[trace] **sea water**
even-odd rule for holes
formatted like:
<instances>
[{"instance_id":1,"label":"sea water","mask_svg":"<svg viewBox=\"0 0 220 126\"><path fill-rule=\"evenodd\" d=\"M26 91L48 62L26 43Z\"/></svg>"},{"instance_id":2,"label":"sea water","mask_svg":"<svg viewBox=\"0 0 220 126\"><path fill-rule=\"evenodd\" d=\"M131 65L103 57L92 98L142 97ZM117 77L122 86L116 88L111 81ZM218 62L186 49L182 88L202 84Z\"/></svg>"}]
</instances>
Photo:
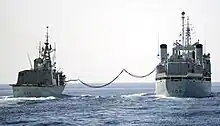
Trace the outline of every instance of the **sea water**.
<instances>
[{"instance_id":1,"label":"sea water","mask_svg":"<svg viewBox=\"0 0 220 126\"><path fill-rule=\"evenodd\" d=\"M213 96L205 98L181 98L158 96L154 94L154 83L114 83L108 87L97 89L89 88L79 84L68 84L65 89L61 97L30 97L31 98L26 97L14 98L12 94L12 89L8 85L2 84L0 86L0 125L6 125L17 126L24 125L34 126L49 125L53 126L55 125L66 126L70 125L75 126L139 126L158 126L187 125L212 126L220 125L220 83L213 83L212 88Z\"/></svg>"}]
</instances>

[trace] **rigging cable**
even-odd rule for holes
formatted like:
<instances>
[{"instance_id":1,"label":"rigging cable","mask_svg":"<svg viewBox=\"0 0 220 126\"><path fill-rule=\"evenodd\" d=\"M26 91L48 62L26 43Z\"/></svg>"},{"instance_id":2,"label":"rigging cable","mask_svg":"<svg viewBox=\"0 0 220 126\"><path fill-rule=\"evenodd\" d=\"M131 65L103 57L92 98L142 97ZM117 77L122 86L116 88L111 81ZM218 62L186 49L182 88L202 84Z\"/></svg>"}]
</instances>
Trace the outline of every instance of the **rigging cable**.
<instances>
[{"instance_id":1,"label":"rigging cable","mask_svg":"<svg viewBox=\"0 0 220 126\"><path fill-rule=\"evenodd\" d=\"M79 79L79 83L80 81L83 85L93 88L101 88L109 85L115 81L123 72L123 70L121 70L121 72L112 80L108 83L101 85L95 85L97 86L93 85L90 85L84 82Z\"/></svg>"},{"instance_id":2,"label":"rigging cable","mask_svg":"<svg viewBox=\"0 0 220 126\"><path fill-rule=\"evenodd\" d=\"M145 75L141 76L135 75L129 72L125 69L122 69L121 71L114 79L107 83L102 85L91 85L86 83L79 79L71 79L64 82L77 81L78 81L82 84L88 87L95 88L101 88L107 86L111 84L124 72L125 72L131 76L138 78L143 78L148 76L152 74L156 69L155 67L151 72Z\"/></svg>"},{"instance_id":3,"label":"rigging cable","mask_svg":"<svg viewBox=\"0 0 220 126\"><path fill-rule=\"evenodd\" d=\"M145 75L141 76L135 75L129 72L125 69L124 70L125 72L131 76L138 78L143 78L148 76L152 74L156 69L157 68L154 69L149 73Z\"/></svg>"},{"instance_id":4,"label":"rigging cable","mask_svg":"<svg viewBox=\"0 0 220 126\"><path fill-rule=\"evenodd\" d=\"M112 80L108 83L101 85L91 85L86 83L79 79L72 79L65 82L75 81L78 81L82 84L88 87L95 88L100 88L110 85L112 83L123 73L124 69L122 70L121 71L113 80Z\"/></svg>"}]
</instances>

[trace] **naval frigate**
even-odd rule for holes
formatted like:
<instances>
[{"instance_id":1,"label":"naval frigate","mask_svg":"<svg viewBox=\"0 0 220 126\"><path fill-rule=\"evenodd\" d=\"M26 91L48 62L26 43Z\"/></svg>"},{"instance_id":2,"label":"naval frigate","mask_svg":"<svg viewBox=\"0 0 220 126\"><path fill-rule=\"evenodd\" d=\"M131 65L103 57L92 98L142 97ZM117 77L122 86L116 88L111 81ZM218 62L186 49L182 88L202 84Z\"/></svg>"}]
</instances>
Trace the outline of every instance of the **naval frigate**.
<instances>
[{"instance_id":1,"label":"naval frigate","mask_svg":"<svg viewBox=\"0 0 220 126\"><path fill-rule=\"evenodd\" d=\"M185 12L181 12L182 24L182 30L180 35L181 39L174 42L174 46L172 49L172 53L171 57L167 52L167 44L160 44L160 63L156 69L156 83L155 87L157 95L160 95L174 97L205 97L210 96L211 92L211 70L210 53L203 53L203 45L199 43L199 40L194 42L192 45L191 32L191 28L189 22L189 17L187 17L187 21L185 25Z\"/></svg>"},{"instance_id":2,"label":"naval frigate","mask_svg":"<svg viewBox=\"0 0 220 126\"><path fill-rule=\"evenodd\" d=\"M56 49L51 46L48 39L48 27L47 25L46 40L43 47L39 47L39 57L34 60L34 68L28 69L30 70L24 70L19 72L17 82L18 83L9 85L12 86L13 92L14 97L39 97L56 96L60 96L62 93L64 89L66 84L65 81L66 78L62 71L60 71L56 70L56 62L51 60L51 53L55 53Z\"/></svg>"}]
</instances>

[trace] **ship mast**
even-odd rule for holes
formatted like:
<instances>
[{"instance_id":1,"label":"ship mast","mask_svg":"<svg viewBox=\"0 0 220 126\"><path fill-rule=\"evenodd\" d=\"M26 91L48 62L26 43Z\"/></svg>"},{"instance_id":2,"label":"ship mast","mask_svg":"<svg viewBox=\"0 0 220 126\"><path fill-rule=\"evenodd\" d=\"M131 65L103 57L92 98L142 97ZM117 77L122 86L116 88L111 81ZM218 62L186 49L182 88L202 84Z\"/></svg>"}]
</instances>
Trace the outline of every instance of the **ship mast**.
<instances>
[{"instance_id":1,"label":"ship mast","mask_svg":"<svg viewBox=\"0 0 220 126\"><path fill-rule=\"evenodd\" d=\"M46 42L44 43L45 45L44 49L43 47L42 50L43 54L44 66L48 69L52 67L51 63L51 59L50 54L52 52L52 48L50 44L49 43L49 42L48 28L49 28L47 25L46 29L47 27L46 38Z\"/></svg>"},{"instance_id":2,"label":"ship mast","mask_svg":"<svg viewBox=\"0 0 220 126\"><path fill-rule=\"evenodd\" d=\"M159 43L159 31L157 36L158 42L158 52L157 56L159 56L159 55L160 51L159 53L160 48Z\"/></svg>"},{"instance_id":3,"label":"ship mast","mask_svg":"<svg viewBox=\"0 0 220 126\"><path fill-rule=\"evenodd\" d=\"M38 49L39 53L39 59L41 56L41 41L39 41L39 51Z\"/></svg>"},{"instance_id":4,"label":"ship mast","mask_svg":"<svg viewBox=\"0 0 220 126\"><path fill-rule=\"evenodd\" d=\"M186 36L186 46L191 45L190 37L191 37L189 23L189 17L187 17L187 23Z\"/></svg>"},{"instance_id":5,"label":"ship mast","mask_svg":"<svg viewBox=\"0 0 220 126\"><path fill-rule=\"evenodd\" d=\"M48 45L49 44L48 41L48 36L49 38L48 33L48 27L49 29L48 25L46 28L47 28L46 36L46 40L45 44Z\"/></svg>"},{"instance_id":6,"label":"ship mast","mask_svg":"<svg viewBox=\"0 0 220 126\"><path fill-rule=\"evenodd\" d=\"M45 44L44 54L43 54L43 58L45 58L46 60L50 60L50 53L51 53L52 48L51 45L49 45L49 35L48 35L48 29L49 27L47 26L46 28L47 28L47 32L46 32L46 42L44 43ZM50 46L50 47L49 47Z\"/></svg>"},{"instance_id":7,"label":"ship mast","mask_svg":"<svg viewBox=\"0 0 220 126\"><path fill-rule=\"evenodd\" d=\"M189 50L188 50L189 46L190 44L191 46L191 36L190 29L189 24L190 26L189 21L189 17L187 17L187 22L186 35L186 47L188 51L186 52L188 52L188 57L189 55Z\"/></svg>"},{"instance_id":8,"label":"ship mast","mask_svg":"<svg viewBox=\"0 0 220 126\"><path fill-rule=\"evenodd\" d=\"M180 14L182 14L182 46L184 47L185 46L184 43L184 20L185 16L184 18L185 12L184 11Z\"/></svg>"}]
</instances>

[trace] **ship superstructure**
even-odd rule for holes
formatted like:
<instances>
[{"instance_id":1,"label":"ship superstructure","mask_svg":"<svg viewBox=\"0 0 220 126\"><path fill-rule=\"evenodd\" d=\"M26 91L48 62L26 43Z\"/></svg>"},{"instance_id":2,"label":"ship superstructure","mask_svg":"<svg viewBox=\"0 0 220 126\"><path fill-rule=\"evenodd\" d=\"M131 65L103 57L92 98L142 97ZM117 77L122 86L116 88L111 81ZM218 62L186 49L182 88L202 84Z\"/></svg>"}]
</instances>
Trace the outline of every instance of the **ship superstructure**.
<instances>
[{"instance_id":1,"label":"ship superstructure","mask_svg":"<svg viewBox=\"0 0 220 126\"><path fill-rule=\"evenodd\" d=\"M56 49L54 47L54 50L49 42L48 30L48 26L47 25L46 40L43 47L39 47L39 57L34 60L34 67L29 70L24 70L19 72L18 75L17 83L15 85L11 85L13 90L14 97L38 97L53 96L57 96L61 95L65 87L65 81L66 77L61 70L60 72L56 70L56 62L51 60L51 53L55 53Z\"/></svg>"},{"instance_id":2,"label":"ship superstructure","mask_svg":"<svg viewBox=\"0 0 220 126\"><path fill-rule=\"evenodd\" d=\"M191 34L191 30L189 22L189 16L185 25L185 12L182 12L182 28L181 39L183 40L178 40L174 43L174 47L172 49L172 54L170 57L167 52L167 44L160 44L160 59L161 59L160 63L157 67L156 76L156 94L161 95L177 97L205 97L210 95L211 91L211 72L210 53L206 54L203 53L203 45L199 43L199 40L193 44L192 43Z\"/></svg>"}]
</instances>

